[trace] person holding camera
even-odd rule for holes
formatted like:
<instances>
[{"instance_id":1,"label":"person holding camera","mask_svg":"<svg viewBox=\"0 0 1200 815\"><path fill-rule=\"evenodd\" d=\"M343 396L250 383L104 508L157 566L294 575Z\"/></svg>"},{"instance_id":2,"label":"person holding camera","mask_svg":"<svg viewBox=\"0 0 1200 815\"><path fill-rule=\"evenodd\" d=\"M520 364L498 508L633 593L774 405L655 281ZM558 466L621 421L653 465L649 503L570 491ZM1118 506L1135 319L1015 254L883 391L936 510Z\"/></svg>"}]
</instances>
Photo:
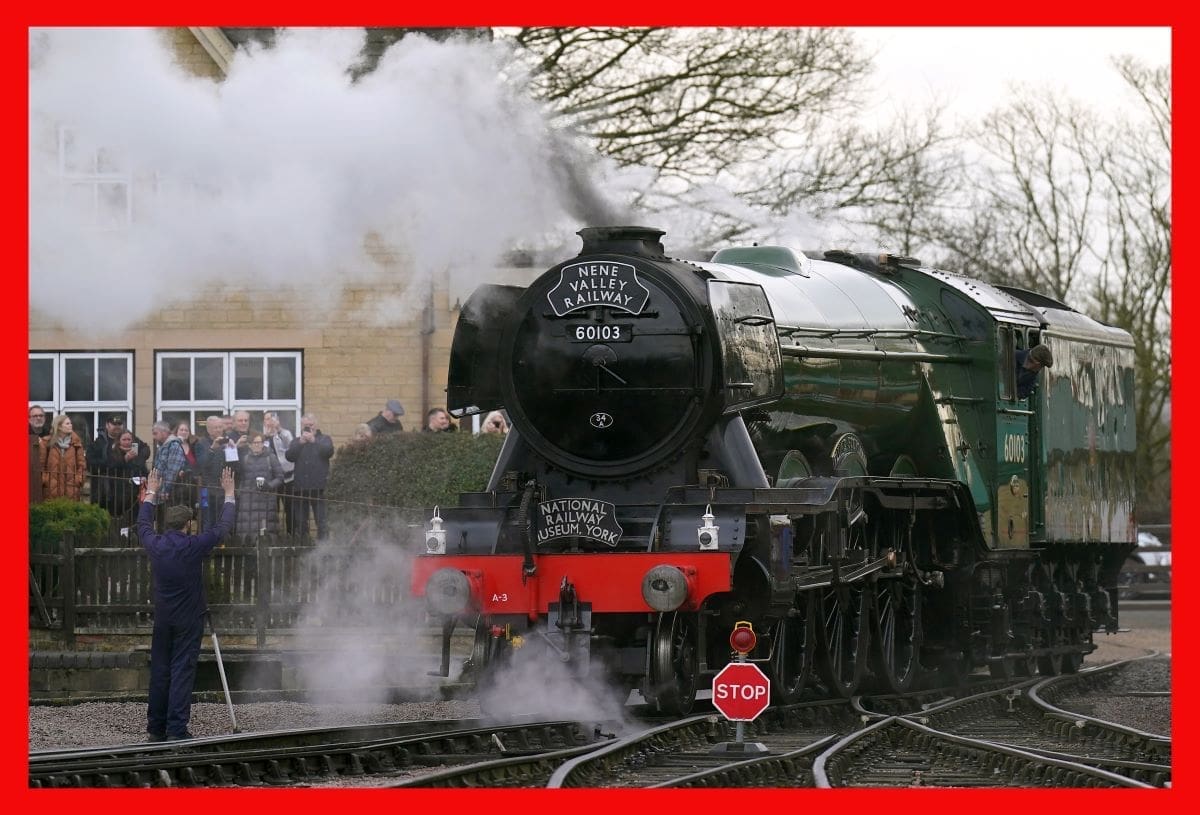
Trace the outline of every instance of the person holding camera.
<instances>
[{"instance_id":1,"label":"person holding camera","mask_svg":"<svg viewBox=\"0 0 1200 815\"><path fill-rule=\"evenodd\" d=\"M141 454L143 445L135 441L134 433L124 429L107 451L105 466L107 476L100 481L98 502L122 528L131 526L132 512L137 502L140 481L133 480L146 477L145 455Z\"/></svg>"},{"instance_id":2,"label":"person holding camera","mask_svg":"<svg viewBox=\"0 0 1200 815\"><path fill-rule=\"evenodd\" d=\"M200 517L202 529L208 529L216 524L221 508L217 495L222 472L225 467L235 467L235 475L240 472L238 451L234 442L227 437L224 419L220 416L213 415L206 420L206 429L209 440L200 467L202 489L200 502L201 506Z\"/></svg>"},{"instance_id":3,"label":"person holding camera","mask_svg":"<svg viewBox=\"0 0 1200 815\"><path fill-rule=\"evenodd\" d=\"M125 418L123 414L112 414L105 417L105 430L96 437L89 445L86 452L86 462L90 477L90 497L92 503L105 505L104 497L116 486L115 479L127 477L123 467L116 472L109 466L110 452L123 434L133 432L125 428ZM150 454L150 447L133 435L131 441L131 446L141 467L141 476L145 473Z\"/></svg>"},{"instance_id":4,"label":"person holding camera","mask_svg":"<svg viewBox=\"0 0 1200 815\"><path fill-rule=\"evenodd\" d=\"M502 435L508 433L508 424L505 415L500 411L492 411L486 416L481 425L480 433L498 434Z\"/></svg>"},{"instance_id":5,"label":"person holding camera","mask_svg":"<svg viewBox=\"0 0 1200 815\"><path fill-rule=\"evenodd\" d=\"M273 535L278 533L278 494L283 482L282 470L274 454L266 448L264 434L251 430L246 436L249 450L241 460L241 485L238 491L238 509L236 529L238 535Z\"/></svg>"},{"instance_id":6,"label":"person holding camera","mask_svg":"<svg viewBox=\"0 0 1200 815\"><path fill-rule=\"evenodd\" d=\"M294 439L292 432L282 426L277 411L266 411L263 416L264 428L263 435L266 449L279 463L283 477L283 482L279 492L279 502L282 506L283 519L282 530L289 536L293 535L292 505L294 470L294 463L286 459L286 450Z\"/></svg>"},{"instance_id":7,"label":"person holding camera","mask_svg":"<svg viewBox=\"0 0 1200 815\"><path fill-rule=\"evenodd\" d=\"M301 417L301 433L292 441L285 454L287 459L295 464L293 484L293 516L294 530L302 537L308 537L308 521L310 510L315 518L317 527L317 540L325 540L328 534L324 493L334 450L332 438L320 431L316 416L310 413Z\"/></svg>"}]
</instances>

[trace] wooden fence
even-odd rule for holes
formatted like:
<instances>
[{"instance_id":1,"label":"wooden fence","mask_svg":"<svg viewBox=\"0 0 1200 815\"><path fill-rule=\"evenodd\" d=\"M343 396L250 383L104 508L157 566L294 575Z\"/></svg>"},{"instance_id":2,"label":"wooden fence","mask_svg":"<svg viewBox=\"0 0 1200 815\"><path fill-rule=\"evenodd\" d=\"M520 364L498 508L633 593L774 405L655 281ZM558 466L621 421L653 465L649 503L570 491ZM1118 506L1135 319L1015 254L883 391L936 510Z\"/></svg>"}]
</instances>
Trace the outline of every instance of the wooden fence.
<instances>
[{"instance_id":1,"label":"wooden fence","mask_svg":"<svg viewBox=\"0 0 1200 815\"><path fill-rule=\"evenodd\" d=\"M408 548L400 543L388 545L364 542L349 544L312 543L271 535L227 539L203 562L206 597L215 628L226 634L254 637L259 648L265 646L267 633L284 633L297 627L305 614L321 613L325 625L337 625L362 615L394 616L403 612L408 582ZM77 547L71 535L64 536L59 552L30 552L30 625L59 630L69 645L81 634L148 634L152 627L153 595L149 557L130 528L128 541L119 546Z\"/></svg>"}]
</instances>

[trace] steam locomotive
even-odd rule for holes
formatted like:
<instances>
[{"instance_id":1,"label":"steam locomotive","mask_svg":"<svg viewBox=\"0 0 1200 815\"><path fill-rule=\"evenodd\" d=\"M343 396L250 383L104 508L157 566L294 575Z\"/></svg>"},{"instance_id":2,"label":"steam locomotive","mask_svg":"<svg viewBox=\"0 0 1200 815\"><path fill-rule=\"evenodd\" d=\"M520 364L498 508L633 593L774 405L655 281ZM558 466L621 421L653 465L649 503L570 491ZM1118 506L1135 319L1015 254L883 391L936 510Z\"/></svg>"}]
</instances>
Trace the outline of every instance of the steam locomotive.
<instances>
[{"instance_id":1,"label":"steam locomotive","mask_svg":"<svg viewBox=\"0 0 1200 815\"><path fill-rule=\"evenodd\" d=\"M996 676L1072 673L1094 647L1093 631L1117 628L1116 574L1134 544L1134 381L1131 337L1047 296L924 267L913 258L832 251L818 258L778 246L727 247L703 263L667 257L659 230L637 226L581 229L582 251L523 287L485 285L462 307L449 362L448 407L459 416L503 407L512 423L485 492L462 494L459 506L436 511L411 575L412 590L445 625L441 673L448 672L451 629L457 621L474 627L474 648L464 669L481 679L532 648L641 694L666 712L688 712L700 687L732 658L727 638L737 623L749 621L759 636L749 657L768 673L775 702L795 701L808 688L844 698L864 687L902 693L921 681L954 682L984 666ZM1017 395L1015 354L1041 342L1055 355L1031 397Z\"/></svg>"}]
</instances>

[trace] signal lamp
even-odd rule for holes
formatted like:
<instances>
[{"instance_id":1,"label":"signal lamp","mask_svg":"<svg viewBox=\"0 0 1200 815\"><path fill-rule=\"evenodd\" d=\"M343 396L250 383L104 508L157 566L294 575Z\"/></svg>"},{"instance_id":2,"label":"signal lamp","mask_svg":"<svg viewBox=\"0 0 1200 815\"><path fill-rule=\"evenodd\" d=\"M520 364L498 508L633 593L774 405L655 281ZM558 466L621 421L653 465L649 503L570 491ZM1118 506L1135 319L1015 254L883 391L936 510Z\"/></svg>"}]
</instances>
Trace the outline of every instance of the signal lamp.
<instances>
[{"instance_id":1,"label":"signal lamp","mask_svg":"<svg viewBox=\"0 0 1200 815\"><path fill-rule=\"evenodd\" d=\"M713 524L714 516L711 509L711 505L707 505L705 514L702 517L702 524L698 529L698 541L700 550L714 550L718 549L719 539L719 527Z\"/></svg>"}]
</instances>

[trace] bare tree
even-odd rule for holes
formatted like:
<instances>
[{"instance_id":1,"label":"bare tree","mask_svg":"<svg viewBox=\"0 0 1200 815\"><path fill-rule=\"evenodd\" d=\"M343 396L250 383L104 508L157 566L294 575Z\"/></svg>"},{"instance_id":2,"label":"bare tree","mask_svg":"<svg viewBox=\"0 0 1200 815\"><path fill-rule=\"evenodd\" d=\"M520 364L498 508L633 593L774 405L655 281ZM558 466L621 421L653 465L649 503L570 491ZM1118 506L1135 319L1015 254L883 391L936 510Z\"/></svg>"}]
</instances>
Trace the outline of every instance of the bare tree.
<instances>
[{"instance_id":1,"label":"bare tree","mask_svg":"<svg viewBox=\"0 0 1200 815\"><path fill-rule=\"evenodd\" d=\"M1135 340L1137 469L1140 514L1164 517L1169 502L1171 354L1170 70L1152 69L1126 58L1114 63L1140 103L1135 115L1115 122L1050 94L1027 92L1009 105L985 118L965 152L980 158L965 161L960 194L923 208L906 221L898 212L885 213L876 226L885 234L904 234L926 242L932 251L920 250L926 261L1000 283L1022 286L1075 304L1099 320L1128 330Z\"/></svg>"},{"instance_id":2,"label":"bare tree","mask_svg":"<svg viewBox=\"0 0 1200 815\"><path fill-rule=\"evenodd\" d=\"M930 227L928 237L945 247L947 264L988 280L1021 286L1065 299L1092 258L1090 253L1101 192L1097 187L1099 153L1095 139L1099 124L1091 111L1047 93L1030 93L984 118L967 150L980 150L979 159L969 163L978 169L961 185L964 191L958 219Z\"/></svg>"},{"instance_id":3,"label":"bare tree","mask_svg":"<svg viewBox=\"0 0 1200 815\"><path fill-rule=\"evenodd\" d=\"M548 105L559 125L619 164L651 173L631 204L645 212L670 212L673 220L687 219L691 238L712 245L758 235L764 221L795 217L820 218L835 212L850 223L873 224L889 212L903 218L947 192L956 179L952 162L931 157L946 141L935 110L922 122L900 117L871 131L857 119L873 56L858 45L851 31L826 28L524 28L510 35L534 96ZM588 192L585 157L560 144L553 159L572 189ZM576 214L602 212L597 195L589 194Z\"/></svg>"},{"instance_id":4,"label":"bare tree","mask_svg":"<svg viewBox=\"0 0 1200 815\"><path fill-rule=\"evenodd\" d=\"M1114 64L1142 104L1144 116L1119 123L1115 137L1103 152L1100 170L1109 186L1105 239L1098 248L1101 252L1100 272L1091 294L1097 318L1124 328L1134 336L1137 367L1137 408L1139 504L1144 517L1152 513L1168 519L1170 471L1171 317L1171 122L1170 69L1149 67L1125 57Z\"/></svg>"},{"instance_id":5,"label":"bare tree","mask_svg":"<svg viewBox=\"0 0 1200 815\"><path fill-rule=\"evenodd\" d=\"M524 61L533 95L557 112L557 123L586 138L598 151L623 165L651 166L661 174L692 180L706 179L731 166L762 160L778 149L781 135L798 129L805 121L848 108L870 67L870 56L857 47L850 31L831 28L523 28L513 35L518 57Z\"/></svg>"},{"instance_id":6,"label":"bare tree","mask_svg":"<svg viewBox=\"0 0 1200 815\"><path fill-rule=\"evenodd\" d=\"M963 168L956 138L945 133L941 123L943 111L935 105L918 116L905 114L872 130L845 124L815 132L803 149L796 149L765 171L759 201L779 213L803 210L818 216L832 216L849 225L871 227L883 248L909 255L927 242L930 222L940 223L939 213L961 183Z\"/></svg>"}]
</instances>

